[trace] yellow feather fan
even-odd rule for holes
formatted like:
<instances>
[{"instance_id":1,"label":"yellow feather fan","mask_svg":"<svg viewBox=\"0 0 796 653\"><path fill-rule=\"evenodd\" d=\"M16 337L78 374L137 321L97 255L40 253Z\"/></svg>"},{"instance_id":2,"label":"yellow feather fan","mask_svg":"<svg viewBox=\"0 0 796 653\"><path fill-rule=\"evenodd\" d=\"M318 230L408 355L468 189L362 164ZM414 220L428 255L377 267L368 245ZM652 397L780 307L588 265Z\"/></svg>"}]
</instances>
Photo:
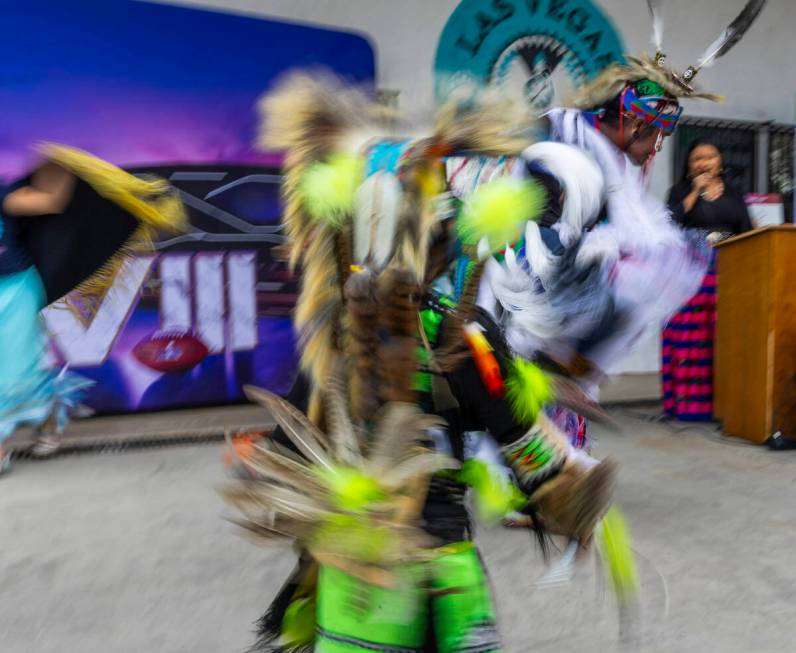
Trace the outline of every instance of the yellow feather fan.
<instances>
[{"instance_id":1,"label":"yellow feather fan","mask_svg":"<svg viewBox=\"0 0 796 653\"><path fill-rule=\"evenodd\" d=\"M180 198L167 181L160 179L140 179L115 166L78 149L46 143L41 150L48 160L60 166L89 184L97 194L116 204L136 218L140 225L125 244L107 263L76 289L84 301L83 311L70 306L82 320L90 320L105 293L109 290L126 259L131 255L153 249L153 240L159 232L185 231L187 224L187 217Z\"/></svg>"}]
</instances>

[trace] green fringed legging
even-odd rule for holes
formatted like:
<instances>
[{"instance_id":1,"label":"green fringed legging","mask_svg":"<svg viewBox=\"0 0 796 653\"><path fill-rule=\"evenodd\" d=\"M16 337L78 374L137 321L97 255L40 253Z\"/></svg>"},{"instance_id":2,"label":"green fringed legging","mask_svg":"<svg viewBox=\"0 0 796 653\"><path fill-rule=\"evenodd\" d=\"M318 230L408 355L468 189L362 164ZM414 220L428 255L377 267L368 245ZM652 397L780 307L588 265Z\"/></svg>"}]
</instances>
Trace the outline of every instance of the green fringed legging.
<instances>
[{"instance_id":1,"label":"green fringed legging","mask_svg":"<svg viewBox=\"0 0 796 653\"><path fill-rule=\"evenodd\" d=\"M472 542L463 542L439 549L439 555L430 561L408 564L399 571L399 588L386 589L366 584L335 568L321 567L318 587L317 624L314 649L316 653L354 653L358 651L393 653L409 653L432 650L441 653L496 653L501 651L495 621L495 613L484 568Z\"/></svg>"}]
</instances>

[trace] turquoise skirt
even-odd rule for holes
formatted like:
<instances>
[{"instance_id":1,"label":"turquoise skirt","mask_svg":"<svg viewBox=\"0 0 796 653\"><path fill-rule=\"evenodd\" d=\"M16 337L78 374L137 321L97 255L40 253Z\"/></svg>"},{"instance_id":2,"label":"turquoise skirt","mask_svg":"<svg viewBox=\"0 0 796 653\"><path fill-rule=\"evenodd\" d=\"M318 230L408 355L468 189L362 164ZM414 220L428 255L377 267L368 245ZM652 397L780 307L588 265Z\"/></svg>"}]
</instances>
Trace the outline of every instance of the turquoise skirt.
<instances>
[{"instance_id":1,"label":"turquoise skirt","mask_svg":"<svg viewBox=\"0 0 796 653\"><path fill-rule=\"evenodd\" d=\"M73 409L93 382L75 374L49 369L46 365L47 339L39 313L45 304L45 291L38 273L33 266L24 271L0 276L0 442L6 439L20 426L40 426L52 416L59 431L67 425L69 410Z\"/></svg>"}]
</instances>

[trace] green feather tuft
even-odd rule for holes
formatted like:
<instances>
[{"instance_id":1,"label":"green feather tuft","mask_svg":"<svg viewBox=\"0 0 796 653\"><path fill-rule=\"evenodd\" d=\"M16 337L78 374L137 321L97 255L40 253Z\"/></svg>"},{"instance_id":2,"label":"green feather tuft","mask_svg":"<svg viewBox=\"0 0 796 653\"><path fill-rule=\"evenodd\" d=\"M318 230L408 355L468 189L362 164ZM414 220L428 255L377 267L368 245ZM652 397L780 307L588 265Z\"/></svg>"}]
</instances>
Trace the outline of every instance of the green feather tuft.
<instances>
[{"instance_id":1,"label":"green feather tuft","mask_svg":"<svg viewBox=\"0 0 796 653\"><path fill-rule=\"evenodd\" d=\"M287 607L281 624L280 643L286 647L291 648L310 644L313 642L316 628L316 607L314 598L300 598L292 601Z\"/></svg>"},{"instance_id":2,"label":"green feather tuft","mask_svg":"<svg viewBox=\"0 0 796 653\"><path fill-rule=\"evenodd\" d=\"M596 532L599 547L606 564L611 581L618 598L621 603L625 604L635 596L638 590L638 579L636 566L631 544L630 533L624 516L616 507L612 507L605 515L598 526Z\"/></svg>"},{"instance_id":3,"label":"green feather tuft","mask_svg":"<svg viewBox=\"0 0 796 653\"><path fill-rule=\"evenodd\" d=\"M532 363L515 356L505 383L506 389L506 395L515 418L522 423L529 426L533 424L542 408L552 400L554 395L549 378L540 368Z\"/></svg>"},{"instance_id":4,"label":"green feather tuft","mask_svg":"<svg viewBox=\"0 0 796 653\"><path fill-rule=\"evenodd\" d=\"M493 526L508 514L521 509L527 504L527 498L511 481L501 470L478 459L468 459L463 463L462 468L455 473L456 480L467 485L473 489L476 511L482 522L488 526Z\"/></svg>"},{"instance_id":5,"label":"green feather tuft","mask_svg":"<svg viewBox=\"0 0 796 653\"><path fill-rule=\"evenodd\" d=\"M478 187L470 196L465 204L457 226L459 238L465 245L476 246L486 237L492 251L498 251L513 244L522 236L525 223L538 217L544 208L546 195L541 186L531 181L501 176Z\"/></svg>"},{"instance_id":6,"label":"green feather tuft","mask_svg":"<svg viewBox=\"0 0 796 653\"><path fill-rule=\"evenodd\" d=\"M315 469L315 473L328 487L336 507L344 511L360 513L366 511L369 506L382 500L385 495L377 480L357 469L342 466L327 470L319 467Z\"/></svg>"},{"instance_id":7,"label":"green feather tuft","mask_svg":"<svg viewBox=\"0 0 796 653\"><path fill-rule=\"evenodd\" d=\"M303 175L298 187L298 193L303 207L313 219L326 222L335 227L341 226L353 213L356 192L364 176L364 163L361 157L350 154L338 153L330 156L327 161L313 163Z\"/></svg>"}]
</instances>

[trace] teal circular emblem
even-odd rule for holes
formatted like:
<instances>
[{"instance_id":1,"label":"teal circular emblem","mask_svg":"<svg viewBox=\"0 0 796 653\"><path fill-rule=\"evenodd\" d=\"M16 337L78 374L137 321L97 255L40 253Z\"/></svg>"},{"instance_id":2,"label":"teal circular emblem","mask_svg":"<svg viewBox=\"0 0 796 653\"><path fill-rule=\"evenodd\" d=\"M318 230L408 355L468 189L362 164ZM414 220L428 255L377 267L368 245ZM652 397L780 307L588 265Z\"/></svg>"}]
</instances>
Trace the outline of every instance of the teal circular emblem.
<instances>
[{"instance_id":1,"label":"teal circular emblem","mask_svg":"<svg viewBox=\"0 0 796 653\"><path fill-rule=\"evenodd\" d=\"M543 111L554 105L585 80L594 76L609 64L623 59L624 47L621 37L607 15L590 0L462 0L445 25L438 44L434 62L435 94L438 101L442 100L457 86L466 82L487 85L499 85L511 98L524 100L534 111Z\"/></svg>"}]
</instances>

